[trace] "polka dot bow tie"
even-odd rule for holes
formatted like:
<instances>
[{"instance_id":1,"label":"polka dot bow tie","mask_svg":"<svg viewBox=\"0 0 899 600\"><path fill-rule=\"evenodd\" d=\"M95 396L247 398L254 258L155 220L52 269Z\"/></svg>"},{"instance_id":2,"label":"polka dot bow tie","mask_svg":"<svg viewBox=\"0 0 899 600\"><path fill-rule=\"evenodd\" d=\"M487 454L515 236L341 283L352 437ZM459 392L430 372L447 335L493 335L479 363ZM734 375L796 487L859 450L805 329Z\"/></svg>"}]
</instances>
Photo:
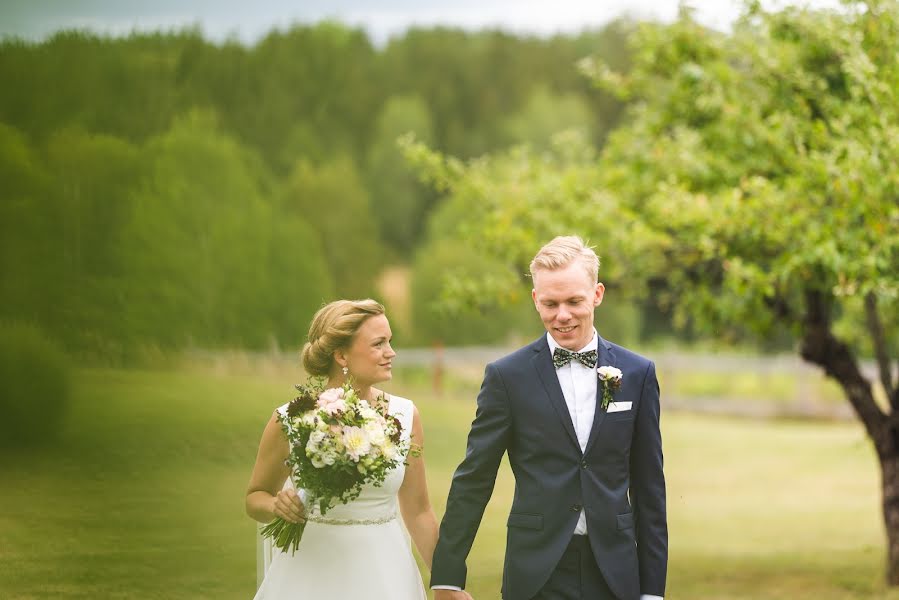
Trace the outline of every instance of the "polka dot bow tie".
<instances>
[{"instance_id":1,"label":"polka dot bow tie","mask_svg":"<svg viewBox=\"0 0 899 600\"><path fill-rule=\"evenodd\" d=\"M554 351L553 356L553 362L556 369L569 364L572 360L576 360L588 368L594 368L597 360L597 351L593 350L582 352L572 352L558 346Z\"/></svg>"}]
</instances>

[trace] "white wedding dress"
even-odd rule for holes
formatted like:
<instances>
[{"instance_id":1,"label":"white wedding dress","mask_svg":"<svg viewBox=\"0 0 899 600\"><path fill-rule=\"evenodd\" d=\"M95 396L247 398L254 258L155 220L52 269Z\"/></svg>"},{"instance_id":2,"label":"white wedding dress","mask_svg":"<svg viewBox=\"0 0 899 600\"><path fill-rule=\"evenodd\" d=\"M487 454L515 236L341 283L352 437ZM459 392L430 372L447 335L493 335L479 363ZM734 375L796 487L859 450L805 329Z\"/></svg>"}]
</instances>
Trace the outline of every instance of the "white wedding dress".
<instances>
[{"instance_id":1,"label":"white wedding dress","mask_svg":"<svg viewBox=\"0 0 899 600\"><path fill-rule=\"evenodd\" d=\"M404 478L405 466L401 465L388 474L382 486L365 486L357 499L347 504L338 504L322 516L311 511L301 542L295 554L274 549L263 580L254 600L426 600L421 577L411 550L409 539L400 521L397 494ZM397 415L402 425L403 438L409 440L413 416L413 403L407 399L390 395L388 412Z\"/></svg>"}]
</instances>

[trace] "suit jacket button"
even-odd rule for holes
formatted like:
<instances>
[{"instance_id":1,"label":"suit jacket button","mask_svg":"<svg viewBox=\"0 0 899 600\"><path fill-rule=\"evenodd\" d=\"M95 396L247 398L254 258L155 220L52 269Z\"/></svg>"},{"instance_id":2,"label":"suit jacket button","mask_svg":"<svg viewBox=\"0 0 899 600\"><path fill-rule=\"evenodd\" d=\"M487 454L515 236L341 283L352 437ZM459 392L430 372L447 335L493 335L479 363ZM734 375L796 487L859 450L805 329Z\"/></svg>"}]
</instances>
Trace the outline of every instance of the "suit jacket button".
<instances>
[{"instance_id":1,"label":"suit jacket button","mask_svg":"<svg viewBox=\"0 0 899 600\"><path fill-rule=\"evenodd\" d=\"M569 509L573 512L579 512L583 509L582 505L578 504L573 504Z\"/></svg>"},{"instance_id":2,"label":"suit jacket button","mask_svg":"<svg viewBox=\"0 0 899 600\"><path fill-rule=\"evenodd\" d=\"M588 465L586 460L582 460L581 463L581 467L585 469L589 466Z\"/></svg>"}]
</instances>

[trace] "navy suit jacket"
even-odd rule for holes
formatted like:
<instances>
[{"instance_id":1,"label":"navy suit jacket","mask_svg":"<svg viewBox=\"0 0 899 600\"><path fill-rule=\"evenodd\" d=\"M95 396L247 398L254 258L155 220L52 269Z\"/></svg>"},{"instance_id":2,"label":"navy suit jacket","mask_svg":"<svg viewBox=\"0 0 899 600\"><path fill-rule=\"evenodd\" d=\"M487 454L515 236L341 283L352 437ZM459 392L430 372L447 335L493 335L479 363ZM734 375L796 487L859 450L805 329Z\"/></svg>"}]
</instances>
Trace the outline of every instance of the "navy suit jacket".
<instances>
[{"instance_id":1,"label":"navy suit jacket","mask_svg":"<svg viewBox=\"0 0 899 600\"><path fill-rule=\"evenodd\" d=\"M487 365L464 458L454 475L433 561L431 585L455 585L464 588L467 570L465 562L493 489L501 458L507 451L515 480L515 492L508 523L502 591L506 600L530 600L545 585L571 539L581 508L585 510L590 543L599 567L609 587L620 600L637 600L641 594L664 595L667 567L667 529L661 436L659 426L659 390L653 362L599 337L597 366L615 366L623 372L622 386L615 392L613 402L632 402L631 410L609 413L601 408L602 385L598 383L595 417L585 452L581 451L544 335L533 343Z\"/></svg>"}]
</instances>

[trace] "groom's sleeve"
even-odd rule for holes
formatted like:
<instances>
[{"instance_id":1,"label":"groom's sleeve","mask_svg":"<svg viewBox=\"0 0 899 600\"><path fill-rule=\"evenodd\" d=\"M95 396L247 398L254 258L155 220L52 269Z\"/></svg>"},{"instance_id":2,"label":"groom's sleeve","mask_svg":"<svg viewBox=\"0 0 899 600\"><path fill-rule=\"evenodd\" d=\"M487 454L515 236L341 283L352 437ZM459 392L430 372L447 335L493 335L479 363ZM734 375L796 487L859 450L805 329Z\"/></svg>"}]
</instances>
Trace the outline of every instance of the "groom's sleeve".
<instances>
[{"instance_id":1,"label":"groom's sleeve","mask_svg":"<svg viewBox=\"0 0 899 600\"><path fill-rule=\"evenodd\" d=\"M454 474L434 556L430 587L441 586L464 588L467 574L465 562L472 545L486 506L492 494L499 465L507 447L510 428L510 420L507 391L498 368L488 363L477 401L477 411L470 430L465 457Z\"/></svg>"},{"instance_id":2,"label":"groom's sleeve","mask_svg":"<svg viewBox=\"0 0 899 600\"><path fill-rule=\"evenodd\" d=\"M631 498L636 524L640 587L641 595L664 597L667 572L668 542L666 508L666 497L660 424L660 394L654 364L650 362L647 368L637 414L631 452Z\"/></svg>"}]
</instances>

